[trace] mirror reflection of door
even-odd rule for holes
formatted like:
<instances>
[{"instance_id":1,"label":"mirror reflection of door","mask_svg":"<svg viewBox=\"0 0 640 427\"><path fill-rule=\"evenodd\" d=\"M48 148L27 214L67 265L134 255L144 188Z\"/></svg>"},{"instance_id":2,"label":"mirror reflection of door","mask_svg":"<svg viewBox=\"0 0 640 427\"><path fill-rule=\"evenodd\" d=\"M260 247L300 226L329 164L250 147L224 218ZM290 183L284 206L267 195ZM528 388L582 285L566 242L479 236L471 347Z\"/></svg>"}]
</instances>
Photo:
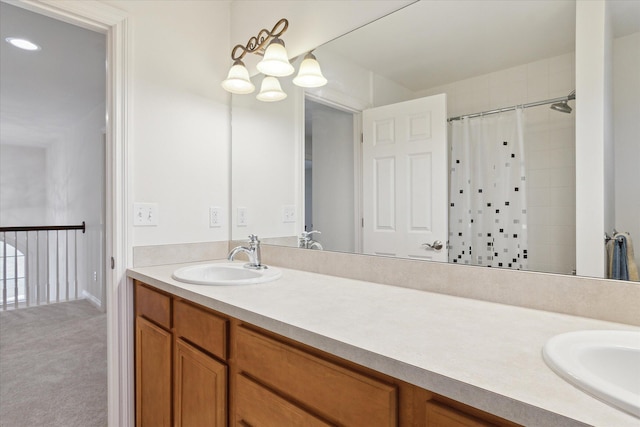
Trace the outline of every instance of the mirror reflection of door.
<instances>
[{"instance_id":1,"label":"mirror reflection of door","mask_svg":"<svg viewBox=\"0 0 640 427\"><path fill-rule=\"evenodd\" d=\"M447 136L446 113L446 95L442 94L365 110L363 114L363 215L364 219L363 238L363 251L367 254L372 254L433 260L447 262L446 242L448 234L447 206L448 194ZM442 249L437 249L436 241L442 241Z\"/></svg>"},{"instance_id":2,"label":"mirror reflection of door","mask_svg":"<svg viewBox=\"0 0 640 427\"><path fill-rule=\"evenodd\" d=\"M305 232L317 230L321 233L310 236L313 240L320 242L324 250L347 252L353 252L357 249L358 232L356 225L357 221L354 216L356 203L356 182L354 175L354 113L342 110L307 99L305 103Z\"/></svg>"}]
</instances>

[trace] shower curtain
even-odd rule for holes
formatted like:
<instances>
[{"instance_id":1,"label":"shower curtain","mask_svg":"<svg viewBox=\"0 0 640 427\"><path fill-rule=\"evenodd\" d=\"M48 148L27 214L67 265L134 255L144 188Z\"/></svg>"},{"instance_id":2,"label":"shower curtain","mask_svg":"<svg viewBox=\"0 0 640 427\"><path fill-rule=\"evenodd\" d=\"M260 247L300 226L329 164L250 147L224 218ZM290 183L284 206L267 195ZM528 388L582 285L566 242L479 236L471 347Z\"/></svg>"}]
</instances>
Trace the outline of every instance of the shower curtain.
<instances>
[{"instance_id":1,"label":"shower curtain","mask_svg":"<svg viewBox=\"0 0 640 427\"><path fill-rule=\"evenodd\" d=\"M519 269L527 269L527 216L525 182L526 178L523 133L524 112L520 108L510 112L475 118L452 121L450 131L450 196L449 219L449 262L464 264Z\"/></svg>"}]
</instances>

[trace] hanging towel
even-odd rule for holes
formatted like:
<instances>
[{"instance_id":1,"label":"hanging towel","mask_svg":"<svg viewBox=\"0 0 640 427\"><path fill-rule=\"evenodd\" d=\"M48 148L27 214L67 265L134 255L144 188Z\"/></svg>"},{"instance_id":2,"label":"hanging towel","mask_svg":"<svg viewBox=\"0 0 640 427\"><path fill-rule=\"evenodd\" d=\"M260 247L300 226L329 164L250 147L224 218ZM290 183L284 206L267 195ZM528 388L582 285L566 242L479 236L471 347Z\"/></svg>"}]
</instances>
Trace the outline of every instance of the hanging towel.
<instances>
[{"instance_id":1,"label":"hanging towel","mask_svg":"<svg viewBox=\"0 0 640 427\"><path fill-rule=\"evenodd\" d=\"M640 280L637 266L635 262L633 246L631 239L628 233L617 233L607 242L608 266L608 277L613 279L622 280L638 281Z\"/></svg>"}]
</instances>

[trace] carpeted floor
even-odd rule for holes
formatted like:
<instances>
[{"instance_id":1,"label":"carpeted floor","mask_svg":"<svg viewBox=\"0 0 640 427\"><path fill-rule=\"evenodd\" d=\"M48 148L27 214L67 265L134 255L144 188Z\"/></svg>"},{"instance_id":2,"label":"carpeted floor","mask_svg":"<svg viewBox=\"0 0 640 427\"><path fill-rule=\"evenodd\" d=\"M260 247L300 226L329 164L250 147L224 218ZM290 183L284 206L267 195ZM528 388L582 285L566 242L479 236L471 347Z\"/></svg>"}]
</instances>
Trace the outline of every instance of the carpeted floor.
<instances>
[{"instance_id":1,"label":"carpeted floor","mask_svg":"<svg viewBox=\"0 0 640 427\"><path fill-rule=\"evenodd\" d=\"M34 427L41 426L80 427L107 426L107 383L106 314L102 313L86 300L82 300L36 307L0 312L0 427Z\"/></svg>"}]
</instances>

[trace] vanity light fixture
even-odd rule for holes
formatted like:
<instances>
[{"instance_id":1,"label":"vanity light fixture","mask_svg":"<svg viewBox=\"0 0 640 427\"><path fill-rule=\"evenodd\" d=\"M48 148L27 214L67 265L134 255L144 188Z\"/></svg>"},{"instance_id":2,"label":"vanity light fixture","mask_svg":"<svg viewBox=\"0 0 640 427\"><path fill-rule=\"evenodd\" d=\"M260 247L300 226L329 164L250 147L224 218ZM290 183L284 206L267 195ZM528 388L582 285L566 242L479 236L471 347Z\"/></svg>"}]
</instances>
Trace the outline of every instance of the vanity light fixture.
<instances>
[{"instance_id":1,"label":"vanity light fixture","mask_svg":"<svg viewBox=\"0 0 640 427\"><path fill-rule=\"evenodd\" d=\"M29 51L36 51L41 50L41 47L34 43L28 40L23 38L11 37L6 37L5 41L14 46L21 49Z\"/></svg>"},{"instance_id":2,"label":"vanity light fixture","mask_svg":"<svg viewBox=\"0 0 640 427\"><path fill-rule=\"evenodd\" d=\"M277 77L285 77L293 74L295 70L289 61L284 42L280 37L288 28L288 21L284 18L279 20L271 30L261 29L257 36L250 38L246 45L236 45L231 52L233 63L227 77L222 83L222 87L229 92L237 94L248 94L254 91L255 87L250 79L248 70L242 60L247 53L253 53L264 57L257 65L258 71L265 75L257 99L262 101L271 102L284 99L288 96L282 90ZM303 59L297 76L293 79L293 83L301 87L319 87L327 84L327 79L322 75L318 61L310 51Z\"/></svg>"}]
</instances>

